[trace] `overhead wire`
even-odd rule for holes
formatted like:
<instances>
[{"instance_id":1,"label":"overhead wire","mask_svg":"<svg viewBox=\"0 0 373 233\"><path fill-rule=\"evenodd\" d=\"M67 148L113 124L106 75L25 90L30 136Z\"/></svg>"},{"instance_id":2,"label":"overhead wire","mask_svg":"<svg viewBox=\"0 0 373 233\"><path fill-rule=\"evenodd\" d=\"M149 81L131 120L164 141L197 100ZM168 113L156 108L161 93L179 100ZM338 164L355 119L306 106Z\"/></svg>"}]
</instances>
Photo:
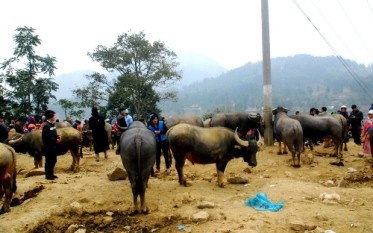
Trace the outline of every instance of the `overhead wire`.
<instances>
[{"instance_id":1,"label":"overhead wire","mask_svg":"<svg viewBox=\"0 0 373 233\"><path fill-rule=\"evenodd\" d=\"M347 50L354 59L356 61L358 60L354 53L350 49L349 47L339 35L334 28L329 22L322 12L319 9L313 1L310 1L313 6L318 12L329 27L335 35ZM363 66L364 71L369 75L370 74L366 67L367 66Z\"/></svg>"},{"instance_id":2,"label":"overhead wire","mask_svg":"<svg viewBox=\"0 0 373 233\"><path fill-rule=\"evenodd\" d=\"M324 41L327 45L332 51L336 57L342 64L351 76L352 76L359 86L364 92L364 93L372 99L373 99L372 95L371 95L369 90L366 86L360 79L358 75L352 70L348 64L337 51L332 45L321 32L312 21L301 7L297 2L296 0L293 0L293 2L301 12L307 19L312 25Z\"/></svg>"},{"instance_id":3,"label":"overhead wire","mask_svg":"<svg viewBox=\"0 0 373 233\"><path fill-rule=\"evenodd\" d=\"M341 1L337 1L338 3L345 15L351 25L351 26L360 40L365 49L372 59L373 61L373 57L372 54L369 49L366 45L359 32L357 31L355 26L348 15L344 8L340 2Z\"/></svg>"}]
</instances>

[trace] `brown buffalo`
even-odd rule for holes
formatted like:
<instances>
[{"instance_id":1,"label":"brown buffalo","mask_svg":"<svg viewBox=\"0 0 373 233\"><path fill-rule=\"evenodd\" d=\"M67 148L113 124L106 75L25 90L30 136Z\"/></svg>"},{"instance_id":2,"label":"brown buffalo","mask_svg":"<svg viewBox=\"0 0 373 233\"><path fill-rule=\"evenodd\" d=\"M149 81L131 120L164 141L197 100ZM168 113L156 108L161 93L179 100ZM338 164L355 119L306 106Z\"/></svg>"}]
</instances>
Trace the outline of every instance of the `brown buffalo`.
<instances>
[{"instance_id":1,"label":"brown buffalo","mask_svg":"<svg viewBox=\"0 0 373 233\"><path fill-rule=\"evenodd\" d=\"M191 116L173 116L165 118L164 122L167 128L169 129L174 126L181 123L184 123L197 126L203 127L203 123L202 119L198 116L194 115L189 115Z\"/></svg>"},{"instance_id":2,"label":"brown buffalo","mask_svg":"<svg viewBox=\"0 0 373 233\"><path fill-rule=\"evenodd\" d=\"M23 153L28 153L34 158L34 162L35 168L42 167L42 153L43 149L42 134L42 130L36 130L31 132L20 135L15 139L11 138L8 142L15 150L16 152ZM66 127L62 128L58 128L56 133L62 137L61 143L57 144L57 155L62 155L70 150L73 160L70 169L75 172L78 170L79 166L80 159L82 156L82 147L81 149L82 138L81 133L77 130L71 127Z\"/></svg>"},{"instance_id":3,"label":"brown buffalo","mask_svg":"<svg viewBox=\"0 0 373 233\"><path fill-rule=\"evenodd\" d=\"M1 209L0 214L10 211L10 204L13 194L17 190L16 183L16 153L13 148L0 142L0 200L5 193L5 200Z\"/></svg>"},{"instance_id":4,"label":"brown buffalo","mask_svg":"<svg viewBox=\"0 0 373 233\"><path fill-rule=\"evenodd\" d=\"M251 166L257 166L256 153L258 150L257 142L253 140L246 141L239 138L236 132L224 127L218 127L204 128L182 123L171 128L167 133L167 137L171 151L175 160L175 166L178 173L179 183L185 186L191 185L186 180L183 174L183 167L187 158L191 163L206 164L215 163L216 165L218 177L218 184L221 188L225 186L224 177L224 172L227 164L231 159L241 157Z\"/></svg>"}]
</instances>

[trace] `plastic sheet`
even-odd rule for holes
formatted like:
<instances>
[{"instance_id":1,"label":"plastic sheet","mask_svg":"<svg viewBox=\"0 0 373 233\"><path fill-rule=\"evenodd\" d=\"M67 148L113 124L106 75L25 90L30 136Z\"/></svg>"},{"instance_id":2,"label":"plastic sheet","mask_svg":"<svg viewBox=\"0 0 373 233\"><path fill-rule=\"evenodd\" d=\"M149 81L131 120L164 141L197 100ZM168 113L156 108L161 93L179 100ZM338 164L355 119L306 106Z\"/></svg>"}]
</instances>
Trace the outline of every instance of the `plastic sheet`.
<instances>
[{"instance_id":1,"label":"plastic sheet","mask_svg":"<svg viewBox=\"0 0 373 233\"><path fill-rule=\"evenodd\" d=\"M262 193L257 193L257 195L256 196L252 198L248 198L245 202L246 205L254 208L259 211L267 211L278 212L284 206L284 202L273 203L267 198L266 194Z\"/></svg>"}]
</instances>

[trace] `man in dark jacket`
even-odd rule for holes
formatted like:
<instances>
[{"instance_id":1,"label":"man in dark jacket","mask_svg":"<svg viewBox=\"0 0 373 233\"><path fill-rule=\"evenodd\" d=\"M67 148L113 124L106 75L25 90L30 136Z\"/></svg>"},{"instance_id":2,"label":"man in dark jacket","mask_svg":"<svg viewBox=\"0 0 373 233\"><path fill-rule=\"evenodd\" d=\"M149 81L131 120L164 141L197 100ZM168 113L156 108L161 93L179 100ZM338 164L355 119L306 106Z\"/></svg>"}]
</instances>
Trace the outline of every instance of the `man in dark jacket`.
<instances>
[{"instance_id":1,"label":"man in dark jacket","mask_svg":"<svg viewBox=\"0 0 373 233\"><path fill-rule=\"evenodd\" d=\"M43 151L43 155L45 155L45 173L46 179L51 180L58 178L58 177L54 175L54 168L57 161L57 144L61 142L61 136L58 136L57 133L55 125L56 115L55 117L55 112L51 110L46 110L45 115L47 120L42 129Z\"/></svg>"},{"instance_id":2,"label":"man in dark jacket","mask_svg":"<svg viewBox=\"0 0 373 233\"><path fill-rule=\"evenodd\" d=\"M353 136L354 141L357 145L361 145L360 139L361 127L362 122L363 118L363 113L360 111L359 110L355 104L354 104L351 106L352 110L349 116L349 122L351 130L352 138Z\"/></svg>"},{"instance_id":3,"label":"man in dark jacket","mask_svg":"<svg viewBox=\"0 0 373 233\"><path fill-rule=\"evenodd\" d=\"M8 137L8 127L5 125L4 120L4 119L1 115L0 118L0 142L4 142Z\"/></svg>"},{"instance_id":4,"label":"man in dark jacket","mask_svg":"<svg viewBox=\"0 0 373 233\"><path fill-rule=\"evenodd\" d=\"M105 130L105 118L98 114L98 109L95 107L92 108L91 118L89 118L89 129L92 130L93 144L96 157L96 161L99 162L99 153L103 151L105 158L107 158L107 150L109 150L108 136Z\"/></svg>"}]
</instances>

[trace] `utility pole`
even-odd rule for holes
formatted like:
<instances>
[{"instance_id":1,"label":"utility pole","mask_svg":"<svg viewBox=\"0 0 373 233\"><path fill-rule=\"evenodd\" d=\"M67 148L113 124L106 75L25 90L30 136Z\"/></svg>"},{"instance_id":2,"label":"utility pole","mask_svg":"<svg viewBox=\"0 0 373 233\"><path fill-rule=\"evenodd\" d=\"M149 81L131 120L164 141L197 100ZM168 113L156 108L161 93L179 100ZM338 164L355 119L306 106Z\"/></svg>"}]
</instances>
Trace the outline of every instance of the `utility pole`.
<instances>
[{"instance_id":1,"label":"utility pole","mask_svg":"<svg viewBox=\"0 0 373 233\"><path fill-rule=\"evenodd\" d=\"M263 110L264 114L264 141L265 145L269 146L273 146L273 138L272 115L272 92L271 69L270 50L269 27L268 1L268 0L261 0L262 20L262 42L263 64L263 84L264 106Z\"/></svg>"}]
</instances>

